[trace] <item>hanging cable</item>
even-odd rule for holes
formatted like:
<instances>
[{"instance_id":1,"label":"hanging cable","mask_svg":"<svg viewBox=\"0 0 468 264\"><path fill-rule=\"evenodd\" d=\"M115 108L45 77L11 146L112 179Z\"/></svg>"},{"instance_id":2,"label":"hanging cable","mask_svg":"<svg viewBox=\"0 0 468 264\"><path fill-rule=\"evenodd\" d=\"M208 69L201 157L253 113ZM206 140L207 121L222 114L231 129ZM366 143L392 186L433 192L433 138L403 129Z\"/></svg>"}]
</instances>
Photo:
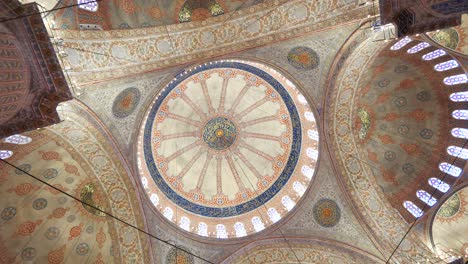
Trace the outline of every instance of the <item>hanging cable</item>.
<instances>
[{"instance_id":1,"label":"hanging cable","mask_svg":"<svg viewBox=\"0 0 468 264\"><path fill-rule=\"evenodd\" d=\"M38 181L47 186L65 195L82 204L90 207L99 212L103 213L108 216L145 234L161 242L169 245L175 248L193 256L207 263L214 264L214 263L200 256L194 254L167 241L157 237L154 235L140 228L117 217L112 214L107 212L72 195L46 182L24 170L9 162L3 159L0 159L3 162L8 165Z\"/></svg>"}]
</instances>

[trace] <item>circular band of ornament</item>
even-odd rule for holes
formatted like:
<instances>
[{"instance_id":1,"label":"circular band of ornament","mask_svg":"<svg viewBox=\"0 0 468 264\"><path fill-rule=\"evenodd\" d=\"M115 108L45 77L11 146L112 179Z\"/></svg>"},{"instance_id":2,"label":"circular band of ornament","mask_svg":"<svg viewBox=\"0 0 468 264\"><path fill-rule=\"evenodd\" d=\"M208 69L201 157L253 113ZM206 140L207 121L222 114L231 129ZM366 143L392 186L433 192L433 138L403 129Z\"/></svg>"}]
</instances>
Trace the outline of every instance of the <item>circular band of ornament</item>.
<instances>
[{"instance_id":1,"label":"circular band of ornament","mask_svg":"<svg viewBox=\"0 0 468 264\"><path fill-rule=\"evenodd\" d=\"M240 62L220 61L197 67L190 72L181 73L163 89L150 109L144 129L143 140L143 148L145 164L150 174L160 191L175 204L189 212L206 217L229 217L239 215L254 210L267 202L279 192L288 181L295 170L301 152L302 134L300 118L297 108L289 93L281 83L268 73L254 66ZM219 203L215 206L202 205L193 201L186 196L174 190L180 183L177 176L171 177L162 175L168 170L167 165L172 159L173 155L161 160L157 152L161 145L161 137L157 135L155 125L157 120L160 125L164 119L171 118L198 125L200 121L188 121L182 114L178 115L166 110L171 108L170 99L177 98L184 101L190 112L200 112L200 116L205 116L198 104L192 102L184 93L190 89L184 86L186 81L194 78L198 80L200 75L211 70L220 70L227 76L232 76L236 71L245 72L252 82L258 82L260 79L269 86L263 93L265 98L260 100L262 104L269 100L280 102L284 107L285 112L274 116L275 120L284 120L279 122L288 122L288 134L286 138L279 136L278 140L286 145L287 153L280 153L285 158L277 160L264 153L259 154L271 160L278 169L279 173L266 190L247 201L230 206L223 206L224 201L222 197L218 198ZM193 132L194 137L201 135L204 144L214 151L229 151L218 154L206 154L217 156L218 168L222 162L233 171L233 178L240 179L242 175L242 170L239 166L237 157L231 148L237 144L245 144L244 140L246 136L259 136L254 132L244 130L240 131L235 119L252 110L248 108L239 113L229 115L228 111L221 108L211 116L206 117L206 124L200 128L200 132ZM181 152L187 152L191 146L198 146L196 142L185 147L176 148ZM194 158L184 162L187 168L195 163L199 155ZM243 197L249 197L247 187L239 199ZM219 90L227 91L227 83L225 88ZM224 161L219 161L221 154ZM182 169L179 175L186 171ZM170 166L169 170L176 168ZM177 129L183 129L182 125ZM220 101L224 100L222 95ZM222 116L224 114L231 117Z\"/></svg>"},{"instance_id":2,"label":"circular band of ornament","mask_svg":"<svg viewBox=\"0 0 468 264\"><path fill-rule=\"evenodd\" d=\"M341 210L335 201L328 199L325 198L320 200L314 205L313 210L314 219L316 220L318 224L322 226L327 228L335 226L339 221L341 216Z\"/></svg>"},{"instance_id":3,"label":"circular band of ornament","mask_svg":"<svg viewBox=\"0 0 468 264\"><path fill-rule=\"evenodd\" d=\"M124 90L120 93L118 94L113 103L112 110L113 115L118 118L124 118L132 114L136 108L140 100L141 95L139 90L136 88L132 87Z\"/></svg>"}]
</instances>

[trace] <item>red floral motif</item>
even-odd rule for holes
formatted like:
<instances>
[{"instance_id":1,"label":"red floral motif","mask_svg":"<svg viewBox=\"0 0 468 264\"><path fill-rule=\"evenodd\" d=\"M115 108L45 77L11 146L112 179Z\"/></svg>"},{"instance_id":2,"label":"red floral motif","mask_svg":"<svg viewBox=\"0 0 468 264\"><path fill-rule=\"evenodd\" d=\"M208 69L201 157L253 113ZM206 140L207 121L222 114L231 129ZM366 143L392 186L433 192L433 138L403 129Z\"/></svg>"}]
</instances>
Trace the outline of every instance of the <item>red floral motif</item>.
<instances>
[{"instance_id":1,"label":"red floral motif","mask_svg":"<svg viewBox=\"0 0 468 264\"><path fill-rule=\"evenodd\" d=\"M79 236L80 236L81 233L83 228L83 224L81 222L80 224L71 228L69 232L70 235L68 239L70 241Z\"/></svg>"},{"instance_id":2,"label":"red floral motif","mask_svg":"<svg viewBox=\"0 0 468 264\"><path fill-rule=\"evenodd\" d=\"M419 154L421 152L420 149L417 144L400 144L400 146L408 155L413 156Z\"/></svg>"},{"instance_id":3,"label":"red floral motif","mask_svg":"<svg viewBox=\"0 0 468 264\"><path fill-rule=\"evenodd\" d=\"M35 191L39 189L39 187L37 186L35 186L29 183L23 183L21 184L16 186L16 187L8 189L7 191L11 193L11 192L15 192L18 196L21 196L29 194L31 191Z\"/></svg>"},{"instance_id":4,"label":"red floral motif","mask_svg":"<svg viewBox=\"0 0 468 264\"><path fill-rule=\"evenodd\" d=\"M385 182L391 183L393 185L398 185L398 180L397 182L395 173L389 170L388 170L381 166L382 176Z\"/></svg>"},{"instance_id":5,"label":"red floral motif","mask_svg":"<svg viewBox=\"0 0 468 264\"><path fill-rule=\"evenodd\" d=\"M54 210L52 214L48 216L48 219L55 218L62 218L68 210L69 209L61 208L63 207L59 207L55 209Z\"/></svg>"},{"instance_id":6,"label":"red floral motif","mask_svg":"<svg viewBox=\"0 0 468 264\"><path fill-rule=\"evenodd\" d=\"M66 172L70 174L77 175L75 176L80 176L80 174L77 167L73 165L66 163L64 163L65 169Z\"/></svg>"},{"instance_id":7,"label":"red floral motif","mask_svg":"<svg viewBox=\"0 0 468 264\"><path fill-rule=\"evenodd\" d=\"M106 240L106 236L104 232L102 226L99 230L99 231L96 235L96 242L97 242L100 249L102 249L103 245Z\"/></svg>"},{"instance_id":8,"label":"red floral motif","mask_svg":"<svg viewBox=\"0 0 468 264\"><path fill-rule=\"evenodd\" d=\"M54 251L50 251L48 255L48 263L51 264L58 264L63 262L65 250L66 245L64 245L58 249Z\"/></svg>"},{"instance_id":9,"label":"red floral motif","mask_svg":"<svg viewBox=\"0 0 468 264\"><path fill-rule=\"evenodd\" d=\"M55 195L60 193L59 191L55 189L48 186L44 187L51 193ZM67 190L68 192L68 189L60 184L53 184L53 186L61 190L66 192Z\"/></svg>"},{"instance_id":10,"label":"red floral motif","mask_svg":"<svg viewBox=\"0 0 468 264\"><path fill-rule=\"evenodd\" d=\"M411 79L404 79L406 80L401 81L399 87L397 88L398 90L403 89L407 89L411 88L415 86L415 80Z\"/></svg>"},{"instance_id":11,"label":"red floral motif","mask_svg":"<svg viewBox=\"0 0 468 264\"><path fill-rule=\"evenodd\" d=\"M377 155L376 153L369 150L367 150L368 154L369 161L370 160L374 162L378 162Z\"/></svg>"},{"instance_id":12,"label":"red floral motif","mask_svg":"<svg viewBox=\"0 0 468 264\"><path fill-rule=\"evenodd\" d=\"M382 142L382 143L387 144L393 144L394 142L394 140L388 135L380 135L378 136L379 138Z\"/></svg>"},{"instance_id":13,"label":"red floral motif","mask_svg":"<svg viewBox=\"0 0 468 264\"><path fill-rule=\"evenodd\" d=\"M23 223L19 226L17 230L14 234L13 236L17 236L19 235L23 236L27 236L33 233L36 227L42 223L42 220L38 220L34 222L28 221Z\"/></svg>"},{"instance_id":14,"label":"red floral motif","mask_svg":"<svg viewBox=\"0 0 468 264\"><path fill-rule=\"evenodd\" d=\"M99 253L94 263L95 264L104 264L103 258L101 253Z\"/></svg>"},{"instance_id":15,"label":"red floral motif","mask_svg":"<svg viewBox=\"0 0 468 264\"><path fill-rule=\"evenodd\" d=\"M45 151L40 151L38 152L42 155L42 159L45 160L55 160L59 161L61 160L58 152L54 151L49 151L43 152Z\"/></svg>"},{"instance_id":16,"label":"red floral motif","mask_svg":"<svg viewBox=\"0 0 468 264\"><path fill-rule=\"evenodd\" d=\"M418 109L411 112L407 115L417 121L423 121L432 114L430 113L425 112L423 109Z\"/></svg>"},{"instance_id":17,"label":"red floral motif","mask_svg":"<svg viewBox=\"0 0 468 264\"><path fill-rule=\"evenodd\" d=\"M379 95L376 101L378 103L382 103L386 101L390 98L390 94L383 94Z\"/></svg>"},{"instance_id":18,"label":"red floral motif","mask_svg":"<svg viewBox=\"0 0 468 264\"><path fill-rule=\"evenodd\" d=\"M394 113L388 113L384 118L385 120L390 122L396 120L399 116L398 114L393 112Z\"/></svg>"}]
</instances>

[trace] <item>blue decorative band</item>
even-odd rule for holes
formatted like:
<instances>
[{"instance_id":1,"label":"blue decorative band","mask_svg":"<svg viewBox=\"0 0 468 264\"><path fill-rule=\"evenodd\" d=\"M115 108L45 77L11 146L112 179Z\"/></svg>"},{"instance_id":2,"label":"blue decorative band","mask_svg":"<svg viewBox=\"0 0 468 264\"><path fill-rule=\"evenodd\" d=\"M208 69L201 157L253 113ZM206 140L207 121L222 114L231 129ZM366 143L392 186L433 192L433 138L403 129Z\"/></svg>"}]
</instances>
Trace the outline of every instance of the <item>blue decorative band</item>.
<instances>
[{"instance_id":1,"label":"blue decorative band","mask_svg":"<svg viewBox=\"0 0 468 264\"><path fill-rule=\"evenodd\" d=\"M189 73L185 74L181 73L176 76L176 80L168 84L165 90L161 92L159 97L151 108L144 130L144 138L143 147L146 164L151 175L155 183L166 197L182 208L192 213L208 217L230 217L243 214L253 210L266 203L278 193L288 181L295 170L300 155L302 138L300 118L295 105L291 97L283 85L270 75L262 70L250 65L239 62L228 62L222 61L199 66ZM209 207L196 204L190 201L176 193L163 178L159 172L153 158L151 143L151 133L157 112L162 103L172 90L185 80L198 73L216 68L227 68L238 69L249 72L261 78L271 85L280 95L288 110L292 125L292 142L290 155L284 169L275 182L265 191L258 196L244 203L235 206L225 207Z\"/></svg>"}]
</instances>

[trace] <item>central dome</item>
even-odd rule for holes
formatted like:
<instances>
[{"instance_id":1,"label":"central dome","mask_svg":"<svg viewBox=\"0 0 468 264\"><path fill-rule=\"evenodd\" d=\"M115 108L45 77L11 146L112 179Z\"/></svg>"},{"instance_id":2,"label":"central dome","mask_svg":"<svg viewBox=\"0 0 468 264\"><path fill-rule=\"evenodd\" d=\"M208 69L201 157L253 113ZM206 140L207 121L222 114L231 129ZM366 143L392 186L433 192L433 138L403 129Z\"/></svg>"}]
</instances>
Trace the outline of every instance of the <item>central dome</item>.
<instances>
[{"instance_id":1,"label":"central dome","mask_svg":"<svg viewBox=\"0 0 468 264\"><path fill-rule=\"evenodd\" d=\"M264 207L271 202L276 203L275 215L281 216L282 209L277 206L286 203L288 212L305 190L312 176L318 153L316 136L303 137L306 133L317 135L315 120L304 97L296 90L293 84L277 72L261 64L241 61L218 61L205 64L186 71L176 77L160 93L149 111L140 137L139 162L142 181L153 203L169 219L174 221L175 211L184 213L187 219L197 219L207 224L221 218L232 221L248 215L266 216L261 222L263 226L272 222ZM292 188L291 179L296 179L296 185L302 192L299 196ZM303 149L304 141L309 148Z\"/></svg>"},{"instance_id":2,"label":"central dome","mask_svg":"<svg viewBox=\"0 0 468 264\"><path fill-rule=\"evenodd\" d=\"M206 144L212 149L219 150L223 150L231 146L234 142L236 138L236 128L232 121L227 118L223 117L215 117L208 121L203 130L203 139Z\"/></svg>"}]
</instances>

